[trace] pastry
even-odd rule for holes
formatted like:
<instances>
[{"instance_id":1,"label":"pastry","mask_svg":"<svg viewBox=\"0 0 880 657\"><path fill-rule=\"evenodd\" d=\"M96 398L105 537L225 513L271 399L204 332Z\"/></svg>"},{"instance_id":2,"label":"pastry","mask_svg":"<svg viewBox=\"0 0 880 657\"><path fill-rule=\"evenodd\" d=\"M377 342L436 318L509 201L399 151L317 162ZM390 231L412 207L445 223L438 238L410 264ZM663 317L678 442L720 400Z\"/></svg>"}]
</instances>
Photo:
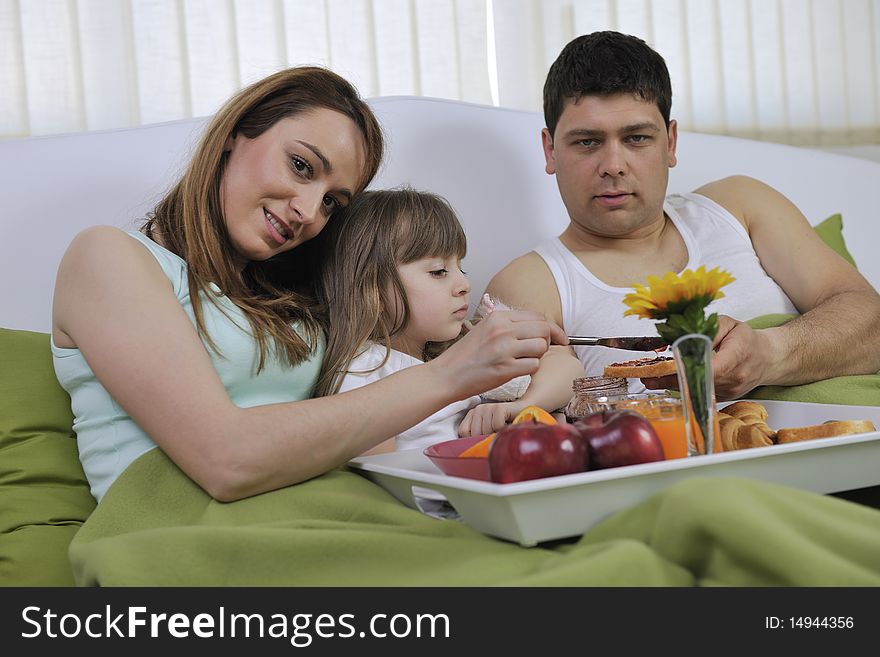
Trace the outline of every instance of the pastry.
<instances>
[{"instance_id":1,"label":"pastry","mask_svg":"<svg viewBox=\"0 0 880 657\"><path fill-rule=\"evenodd\" d=\"M844 421L830 421L823 424L806 426L794 428L781 428L777 433L777 437L780 444L806 440L871 432L876 430L872 422L868 420L848 420Z\"/></svg>"}]
</instances>

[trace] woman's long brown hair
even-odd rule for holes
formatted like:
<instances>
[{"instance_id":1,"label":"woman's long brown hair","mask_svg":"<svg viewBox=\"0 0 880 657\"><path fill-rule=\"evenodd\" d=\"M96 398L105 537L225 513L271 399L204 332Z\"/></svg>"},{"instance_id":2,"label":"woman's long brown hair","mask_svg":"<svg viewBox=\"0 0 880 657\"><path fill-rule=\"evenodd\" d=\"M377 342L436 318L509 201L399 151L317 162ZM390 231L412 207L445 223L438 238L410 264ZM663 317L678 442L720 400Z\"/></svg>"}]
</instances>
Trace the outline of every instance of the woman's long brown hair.
<instances>
[{"instance_id":1,"label":"woman's long brown hair","mask_svg":"<svg viewBox=\"0 0 880 657\"><path fill-rule=\"evenodd\" d=\"M241 271L235 265L236 255L228 234L222 211L220 187L228 156L226 147L229 137L241 134L248 138L256 138L280 120L317 108L326 108L342 113L354 122L362 134L366 161L356 192L361 192L377 173L383 155L384 141L377 119L352 85L332 71L318 67L297 67L280 71L253 84L235 95L213 116L199 142L187 169L178 182L150 214L141 230L151 238L157 233L164 246L187 262L189 287L197 330L216 352L216 346L205 330L203 311L197 299L215 299L207 285L214 283L247 317L258 344L260 359L258 369L263 368L271 341L279 357L296 366L314 352L324 323L314 297L314 279L303 263L309 261L310 242L264 262L251 262Z\"/></svg>"},{"instance_id":2,"label":"woman's long brown hair","mask_svg":"<svg viewBox=\"0 0 880 657\"><path fill-rule=\"evenodd\" d=\"M407 326L411 314L397 267L426 257L464 257L466 253L466 237L453 209L445 199L435 194L403 188L364 192L333 220L320 236L321 255L318 261L320 276L318 297L327 310L329 328L327 351L314 396L336 393L351 361L369 341L388 346L391 338ZM430 343L422 357L427 359L441 351L443 346Z\"/></svg>"}]
</instances>

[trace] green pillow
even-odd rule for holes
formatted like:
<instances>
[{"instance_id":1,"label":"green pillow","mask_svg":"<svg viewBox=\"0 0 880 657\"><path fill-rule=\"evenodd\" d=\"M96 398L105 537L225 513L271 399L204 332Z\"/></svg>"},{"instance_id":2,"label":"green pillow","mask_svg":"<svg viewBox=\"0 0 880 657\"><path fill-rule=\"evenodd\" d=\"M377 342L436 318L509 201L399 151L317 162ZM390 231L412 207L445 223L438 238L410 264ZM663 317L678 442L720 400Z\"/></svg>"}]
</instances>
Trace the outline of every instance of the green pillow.
<instances>
[{"instance_id":1,"label":"green pillow","mask_svg":"<svg viewBox=\"0 0 880 657\"><path fill-rule=\"evenodd\" d=\"M0 586L70 586L74 584L67 556L69 542L96 505L78 458L76 441L73 432L69 396L59 385L55 376L47 334L0 328Z\"/></svg>"},{"instance_id":2,"label":"green pillow","mask_svg":"<svg viewBox=\"0 0 880 657\"><path fill-rule=\"evenodd\" d=\"M843 227L842 222L842 216L839 214L834 214L815 226L814 229L819 236L823 241L827 245L856 268L856 263L846 247L842 232Z\"/></svg>"}]
</instances>

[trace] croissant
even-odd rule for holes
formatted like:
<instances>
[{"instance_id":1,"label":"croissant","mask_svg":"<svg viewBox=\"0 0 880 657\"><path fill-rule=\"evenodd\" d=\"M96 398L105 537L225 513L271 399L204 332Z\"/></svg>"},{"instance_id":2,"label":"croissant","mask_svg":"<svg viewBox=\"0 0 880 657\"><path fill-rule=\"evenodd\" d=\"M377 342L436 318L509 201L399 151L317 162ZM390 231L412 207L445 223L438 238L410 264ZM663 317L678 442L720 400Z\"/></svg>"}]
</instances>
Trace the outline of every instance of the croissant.
<instances>
[{"instance_id":1,"label":"croissant","mask_svg":"<svg viewBox=\"0 0 880 657\"><path fill-rule=\"evenodd\" d=\"M744 415L755 415L765 422L768 417L768 413L765 407L761 404L753 401L744 400L738 401L728 405L720 411L730 416L740 418Z\"/></svg>"},{"instance_id":2,"label":"croissant","mask_svg":"<svg viewBox=\"0 0 880 657\"><path fill-rule=\"evenodd\" d=\"M766 422L768 414L765 408L760 404L748 401L734 402L718 412L718 417L720 430L719 443L716 447L717 451L725 451L773 445L777 434Z\"/></svg>"}]
</instances>

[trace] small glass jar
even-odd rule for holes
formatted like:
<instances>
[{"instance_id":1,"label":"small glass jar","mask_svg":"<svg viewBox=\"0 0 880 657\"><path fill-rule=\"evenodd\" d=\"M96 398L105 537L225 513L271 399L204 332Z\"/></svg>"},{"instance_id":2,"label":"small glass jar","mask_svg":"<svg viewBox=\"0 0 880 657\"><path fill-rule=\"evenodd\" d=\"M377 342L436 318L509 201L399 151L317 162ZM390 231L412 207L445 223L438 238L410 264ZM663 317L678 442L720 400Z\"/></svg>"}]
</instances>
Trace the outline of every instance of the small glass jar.
<instances>
[{"instance_id":1,"label":"small glass jar","mask_svg":"<svg viewBox=\"0 0 880 657\"><path fill-rule=\"evenodd\" d=\"M567 422L572 423L584 416L600 409L595 402L605 398L626 395L628 391L627 378L619 377L611 377L597 376L595 377L582 377L574 379L572 384L573 396L564 410Z\"/></svg>"}]
</instances>

